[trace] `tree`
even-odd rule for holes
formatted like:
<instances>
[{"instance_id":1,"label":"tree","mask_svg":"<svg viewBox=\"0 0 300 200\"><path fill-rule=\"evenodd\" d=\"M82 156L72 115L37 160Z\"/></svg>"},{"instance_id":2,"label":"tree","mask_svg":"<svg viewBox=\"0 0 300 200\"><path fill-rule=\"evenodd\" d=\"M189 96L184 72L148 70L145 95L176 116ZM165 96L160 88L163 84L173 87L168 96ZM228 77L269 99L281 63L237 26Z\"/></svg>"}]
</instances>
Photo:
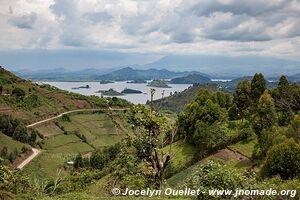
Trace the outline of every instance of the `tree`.
<instances>
[{"instance_id":1,"label":"tree","mask_svg":"<svg viewBox=\"0 0 300 200\"><path fill-rule=\"evenodd\" d=\"M265 91L261 96L259 100L258 106L256 112L252 121L252 125L256 134L258 135L258 139L260 139L260 135L262 130L265 129L269 129L275 124L277 119L274 102L272 97L269 95L268 91Z\"/></svg>"},{"instance_id":2,"label":"tree","mask_svg":"<svg viewBox=\"0 0 300 200\"><path fill-rule=\"evenodd\" d=\"M20 88L15 88L14 90L13 88L12 95L13 95L20 98L24 97L26 94L24 90Z\"/></svg>"},{"instance_id":3,"label":"tree","mask_svg":"<svg viewBox=\"0 0 300 200\"><path fill-rule=\"evenodd\" d=\"M64 114L62 116L62 120L65 121L70 122L71 120L69 116L70 115Z\"/></svg>"},{"instance_id":4,"label":"tree","mask_svg":"<svg viewBox=\"0 0 300 200\"><path fill-rule=\"evenodd\" d=\"M238 119L242 118L242 119L246 117L247 116L249 112L249 108L251 105L251 86L249 80L246 79L238 83L234 96L234 100L233 100L236 105L238 109Z\"/></svg>"},{"instance_id":5,"label":"tree","mask_svg":"<svg viewBox=\"0 0 300 200\"><path fill-rule=\"evenodd\" d=\"M128 121L132 126L134 133L129 139L129 141L136 150L137 156L141 161L145 160L151 167L154 172L155 185L162 190L164 181L166 168L170 163L171 157L172 143L176 132L176 128L172 128L167 122L166 118L158 113L149 109L143 105L138 105L132 107L128 113ZM163 137L166 135L172 131L171 140L167 140ZM167 144L169 144L169 149L166 154L162 149ZM165 142L168 141L168 143Z\"/></svg>"},{"instance_id":6,"label":"tree","mask_svg":"<svg viewBox=\"0 0 300 200\"><path fill-rule=\"evenodd\" d=\"M185 186L188 188L197 189L201 189L201 195L196 199L233 199L225 195L219 196L210 196L208 193L209 190L217 189L218 190L234 190L237 188L249 188L248 182L245 176L235 169L219 163L214 161L209 161L200 165L195 169L193 175L186 182Z\"/></svg>"},{"instance_id":7,"label":"tree","mask_svg":"<svg viewBox=\"0 0 300 200\"><path fill-rule=\"evenodd\" d=\"M283 91L288 89L289 86L289 82L287 78L285 77L287 76L282 75L279 80L278 85L278 89Z\"/></svg>"},{"instance_id":8,"label":"tree","mask_svg":"<svg viewBox=\"0 0 300 200\"><path fill-rule=\"evenodd\" d=\"M153 98L156 91L154 88L150 88L151 102L153 101Z\"/></svg>"},{"instance_id":9,"label":"tree","mask_svg":"<svg viewBox=\"0 0 300 200\"><path fill-rule=\"evenodd\" d=\"M237 120L238 118L239 111L236 104L235 103L229 108L228 112L228 116L230 120Z\"/></svg>"},{"instance_id":10,"label":"tree","mask_svg":"<svg viewBox=\"0 0 300 200\"><path fill-rule=\"evenodd\" d=\"M290 140L286 140L284 143L277 145L273 146L267 155L267 158L262 170L263 175L266 176L280 175L281 178L286 180L288 179L292 179L298 177L299 179L300 175L300 145L296 143L293 139L288 139Z\"/></svg>"},{"instance_id":11,"label":"tree","mask_svg":"<svg viewBox=\"0 0 300 200\"><path fill-rule=\"evenodd\" d=\"M74 164L74 168L78 169L84 167L82 155L79 153L78 154L75 158Z\"/></svg>"},{"instance_id":12,"label":"tree","mask_svg":"<svg viewBox=\"0 0 300 200\"><path fill-rule=\"evenodd\" d=\"M263 94L266 89L266 85L267 83L262 73L256 73L253 78L251 82L251 93L252 99L255 104L257 104L261 95Z\"/></svg>"}]
</instances>

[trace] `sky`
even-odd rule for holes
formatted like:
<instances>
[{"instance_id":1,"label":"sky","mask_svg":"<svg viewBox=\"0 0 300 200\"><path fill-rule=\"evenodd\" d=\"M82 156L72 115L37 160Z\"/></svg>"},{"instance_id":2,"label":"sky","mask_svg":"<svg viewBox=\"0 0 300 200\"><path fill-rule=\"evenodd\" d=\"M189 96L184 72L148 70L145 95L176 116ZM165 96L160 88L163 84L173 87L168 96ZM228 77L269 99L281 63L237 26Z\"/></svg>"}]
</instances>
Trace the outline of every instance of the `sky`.
<instances>
[{"instance_id":1,"label":"sky","mask_svg":"<svg viewBox=\"0 0 300 200\"><path fill-rule=\"evenodd\" d=\"M0 65L6 65L17 68L44 67L100 67L111 67L121 65L144 64L154 61L168 55L188 55L265 56L283 59L300 60L300 0L294 0L143 0L9 0L0 0Z\"/></svg>"}]
</instances>

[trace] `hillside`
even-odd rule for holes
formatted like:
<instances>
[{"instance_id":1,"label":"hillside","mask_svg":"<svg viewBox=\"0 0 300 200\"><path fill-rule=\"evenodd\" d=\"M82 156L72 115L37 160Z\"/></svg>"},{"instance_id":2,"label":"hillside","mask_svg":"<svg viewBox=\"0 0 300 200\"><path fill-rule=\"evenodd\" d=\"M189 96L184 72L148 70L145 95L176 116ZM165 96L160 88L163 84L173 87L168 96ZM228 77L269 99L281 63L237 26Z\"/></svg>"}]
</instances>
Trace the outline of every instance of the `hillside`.
<instances>
[{"instance_id":1,"label":"hillside","mask_svg":"<svg viewBox=\"0 0 300 200\"><path fill-rule=\"evenodd\" d=\"M204 76L200 74L193 74L183 77L175 78L170 81L171 84L195 84L193 83L205 84L211 82L211 79L206 76Z\"/></svg>"},{"instance_id":2,"label":"hillside","mask_svg":"<svg viewBox=\"0 0 300 200\"><path fill-rule=\"evenodd\" d=\"M126 100L116 99L117 98L112 99L100 98L95 96L89 97L61 90L57 88L47 85L39 85L33 82L22 79L1 67L0 70L0 84L1 88L0 99L0 113L10 114L27 122L28 123L44 119L62 112L70 110L89 108L106 108L109 106L122 106L131 105Z\"/></svg>"},{"instance_id":3,"label":"hillside","mask_svg":"<svg viewBox=\"0 0 300 200\"><path fill-rule=\"evenodd\" d=\"M203 74L199 72L186 72L188 71L182 72L175 72L164 69L150 69L144 70L138 69L134 69L130 67L126 67L119 70L116 70L112 72L102 75L94 77L98 80L112 80L116 81L135 80L142 80L163 79L169 79L177 77L185 76L191 74L200 74L208 77L208 75Z\"/></svg>"},{"instance_id":4,"label":"hillside","mask_svg":"<svg viewBox=\"0 0 300 200\"><path fill-rule=\"evenodd\" d=\"M214 84L208 84L204 85L200 84L194 84L194 85L179 93L175 93L171 96L156 100L152 102L148 102L147 104L151 106L157 110L168 110L174 112L179 112L183 110L185 106L193 100L201 88L206 88L210 90L211 91L215 91L219 90L218 85Z\"/></svg>"}]
</instances>

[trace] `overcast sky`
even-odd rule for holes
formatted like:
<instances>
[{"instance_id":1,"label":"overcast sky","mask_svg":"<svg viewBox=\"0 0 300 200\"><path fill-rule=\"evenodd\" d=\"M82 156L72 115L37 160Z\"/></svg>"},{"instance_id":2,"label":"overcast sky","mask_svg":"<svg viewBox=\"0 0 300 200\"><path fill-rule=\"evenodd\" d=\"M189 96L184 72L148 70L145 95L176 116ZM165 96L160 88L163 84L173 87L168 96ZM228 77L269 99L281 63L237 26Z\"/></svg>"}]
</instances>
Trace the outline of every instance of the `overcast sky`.
<instances>
[{"instance_id":1,"label":"overcast sky","mask_svg":"<svg viewBox=\"0 0 300 200\"><path fill-rule=\"evenodd\" d=\"M53 52L74 51L87 51L123 53L132 55L139 53L136 59L136 64L146 63L168 54L259 55L288 59L300 60L300 0L294 0L13 0L0 0L0 53L7 56L22 52L36 52L40 50ZM141 55L145 56L142 60Z\"/></svg>"}]
</instances>

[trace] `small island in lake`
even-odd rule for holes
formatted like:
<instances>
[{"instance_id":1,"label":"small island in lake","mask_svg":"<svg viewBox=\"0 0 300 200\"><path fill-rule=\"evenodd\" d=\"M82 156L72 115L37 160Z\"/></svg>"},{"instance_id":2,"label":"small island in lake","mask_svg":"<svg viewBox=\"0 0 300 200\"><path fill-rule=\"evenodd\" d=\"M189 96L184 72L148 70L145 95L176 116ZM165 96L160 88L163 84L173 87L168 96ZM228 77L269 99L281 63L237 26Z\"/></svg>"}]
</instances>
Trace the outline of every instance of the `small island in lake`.
<instances>
[{"instance_id":1,"label":"small island in lake","mask_svg":"<svg viewBox=\"0 0 300 200\"><path fill-rule=\"evenodd\" d=\"M84 86L74 87L71 89L89 89L91 87L88 85Z\"/></svg>"},{"instance_id":2,"label":"small island in lake","mask_svg":"<svg viewBox=\"0 0 300 200\"><path fill-rule=\"evenodd\" d=\"M115 89L110 88L109 90L100 90L94 93L101 93L102 95L109 96L122 96L123 94L114 90Z\"/></svg>"},{"instance_id":3,"label":"small island in lake","mask_svg":"<svg viewBox=\"0 0 300 200\"><path fill-rule=\"evenodd\" d=\"M101 79L100 84L104 84L115 83L112 81L106 80L102 80Z\"/></svg>"},{"instance_id":4,"label":"small island in lake","mask_svg":"<svg viewBox=\"0 0 300 200\"><path fill-rule=\"evenodd\" d=\"M149 82L147 86L153 87L164 88L171 88L168 84L168 82L164 80L162 80L156 79L158 80L154 80L150 82Z\"/></svg>"},{"instance_id":5,"label":"small island in lake","mask_svg":"<svg viewBox=\"0 0 300 200\"><path fill-rule=\"evenodd\" d=\"M142 91L131 89L126 88L120 93L127 94L141 94L142 92Z\"/></svg>"},{"instance_id":6,"label":"small island in lake","mask_svg":"<svg viewBox=\"0 0 300 200\"><path fill-rule=\"evenodd\" d=\"M127 81L127 83L147 83L147 81L143 79L134 79L136 80Z\"/></svg>"}]
</instances>

